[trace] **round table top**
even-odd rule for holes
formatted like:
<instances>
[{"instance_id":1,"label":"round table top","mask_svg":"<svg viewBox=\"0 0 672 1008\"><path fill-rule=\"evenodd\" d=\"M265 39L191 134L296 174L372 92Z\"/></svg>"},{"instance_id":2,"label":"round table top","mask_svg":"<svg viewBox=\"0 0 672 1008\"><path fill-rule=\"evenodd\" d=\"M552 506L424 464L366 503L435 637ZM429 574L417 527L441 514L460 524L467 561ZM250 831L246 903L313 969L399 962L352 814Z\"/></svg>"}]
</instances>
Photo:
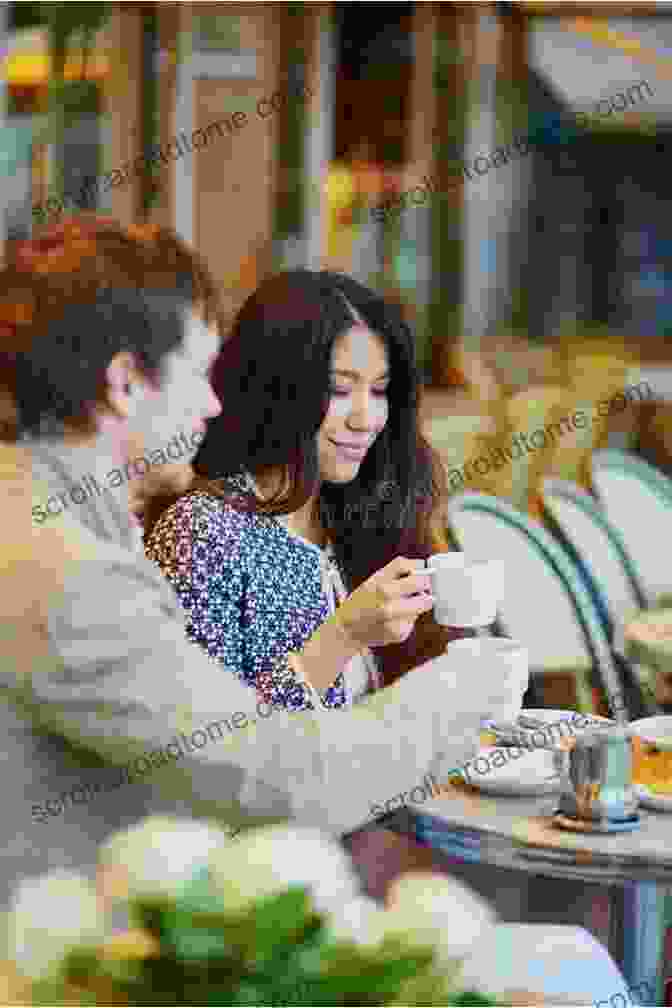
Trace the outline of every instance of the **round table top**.
<instances>
[{"instance_id":1,"label":"round table top","mask_svg":"<svg viewBox=\"0 0 672 1008\"><path fill-rule=\"evenodd\" d=\"M450 834L457 832L471 834L469 859L553 877L564 877L616 884L634 880L660 881L672 885L672 814L640 808L641 825L635 831L609 834L592 834L564 830L553 825L551 817L557 806L558 796L546 795L538 797L486 796L462 781L445 785L440 798L420 804L410 805L396 813L394 828L413 833L436 850L441 850L443 833L447 852L451 853Z\"/></svg>"}]
</instances>

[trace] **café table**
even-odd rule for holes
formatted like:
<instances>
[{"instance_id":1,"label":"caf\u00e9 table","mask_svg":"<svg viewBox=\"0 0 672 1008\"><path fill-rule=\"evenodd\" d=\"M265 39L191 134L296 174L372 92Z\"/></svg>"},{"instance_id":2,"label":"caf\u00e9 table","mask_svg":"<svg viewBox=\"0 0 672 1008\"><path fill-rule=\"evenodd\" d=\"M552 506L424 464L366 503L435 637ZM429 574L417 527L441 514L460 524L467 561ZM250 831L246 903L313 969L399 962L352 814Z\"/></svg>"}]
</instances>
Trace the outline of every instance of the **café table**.
<instances>
[{"instance_id":1,"label":"caf\u00e9 table","mask_svg":"<svg viewBox=\"0 0 672 1008\"><path fill-rule=\"evenodd\" d=\"M452 781L443 787L439 798L416 805L410 804L397 811L388 826L428 847L439 860L470 862L476 875L479 866L496 866L520 873L521 886L533 880L559 879L567 883L567 899L570 899L570 886L581 889L589 882L605 888L609 902L608 949L621 969L629 987L642 1005L665 1005L665 951L661 924L665 899L672 895L672 816L640 808L641 828L630 833L590 834L566 831L552 825L551 820L558 796L516 797L507 795L487 796L462 781ZM590 929L588 921L581 921L584 927Z\"/></svg>"}]
</instances>

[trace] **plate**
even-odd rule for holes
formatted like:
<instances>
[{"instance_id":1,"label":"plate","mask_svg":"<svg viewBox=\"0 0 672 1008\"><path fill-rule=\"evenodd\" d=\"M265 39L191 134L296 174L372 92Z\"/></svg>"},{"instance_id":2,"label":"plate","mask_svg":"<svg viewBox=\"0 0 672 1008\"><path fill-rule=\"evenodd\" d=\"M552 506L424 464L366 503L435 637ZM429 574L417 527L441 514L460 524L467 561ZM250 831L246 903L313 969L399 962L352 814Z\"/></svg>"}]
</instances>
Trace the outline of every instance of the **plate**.
<instances>
[{"instance_id":1,"label":"plate","mask_svg":"<svg viewBox=\"0 0 672 1008\"><path fill-rule=\"evenodd\" d=\"M556 771L553 752L546 749L528 751L492 746L480 749L476 757L468 763L466 770L469 783L483 793L496 795L525 796L535 796L555 794L561 790L561 780ZM511 754L515 751L524 753L514 758Z\"/></svg>"},{"instance_id":2,"label":"plate","mask_svg":"<svg viewBox=\"0 0 672 1008\"><path fill-rule=\"evenodd\" d=\"M672 715L658 715L629 722L627 734L634 734L663 751L672 751Z\"/></svg>"},{"instance_id":3,"label":"plate","mask_svg":"<svg viewBox=\"0 0 672 1008\"><path fill-rule=\"evenodd\" d=\"M634 783L633 787L639 799L640 805L655 811L672 812L672 795L658 795L643 784Z\"/></svg>"},{"instance_id":4,"label":"plate","mask_svg":"<svg viewBox=\"0 0 672 1008\"><path fill-rule=\"evenodd\" d=\"M553 816L553 825L570 831L588 833L613 833L628 832L639 828L641 821L638 812L624 821L608 821L604 822L580 820L559 812Z\"/></svg>"},{"instance_id":5,"label":"plate","mask_svg":"<svg viewBox=\"0 0 672 1008\"><path fill-rule=\"evenodd\" d=\"M523 716L527 716L549 723L556 723L560 721L567 721L575 718L579 718L583 719L588 718L600 724L610 724L615 723L610 719L596 714L584 715L574 710L560 709L548 709L544 708L540 709L525 708L520 712Z\"/></svg>"},{"instance_id":6,"label":"plate","mask_svg":"<svg viewBox=\"0 0 672 1008\"><path fill-rule=\"evenodd\" d=\"M536 719L546 726L555 726L556 731L546 727L535 729L519 727L516 721L515 733L503 729L506 727L497 721L486 721L482 730L495 736L494 741L505 744L519 740L528 743L532 748L558 744L561 740L571 735L579 734L590 729L591 725L584 725L585 717L572 710L546 709L523 709L521 715ZM596 726L613 724L609 719L596 715L588 715ZM568 729L561 728L560 725L568 725ZM575 723L576 718L584 719ZM541 740L535 736L541 734ZM494 727L499 723L501 728Z\"/></svg>"}]
</instances>

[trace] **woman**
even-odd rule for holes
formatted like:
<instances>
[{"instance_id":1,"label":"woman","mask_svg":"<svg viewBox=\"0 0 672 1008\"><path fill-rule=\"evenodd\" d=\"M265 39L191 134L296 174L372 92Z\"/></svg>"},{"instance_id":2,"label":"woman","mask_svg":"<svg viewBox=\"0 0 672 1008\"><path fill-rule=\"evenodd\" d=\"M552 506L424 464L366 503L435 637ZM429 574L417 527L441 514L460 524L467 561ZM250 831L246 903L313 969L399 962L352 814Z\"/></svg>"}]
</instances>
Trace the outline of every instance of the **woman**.
<instances>
[{"instance_id":1,"label":"woman","mask_svg":"<svg viewBox=\"0 0 672 1008\"><path fill-rule=\"evenodd\" d=\"M147 536L147 555L161 566L177 592L188 618L188 635L269 700L293 710L313 707L315 686L325 707L346 706L428 656L426 634L418 633L416 621L432 609L428 577L417 574L423 558L447 545L434 525L442 489L441 471L418 430L418 385L411 334L395 308L348 276L298 269L271 277L245 302L213 371L212 383L224 411L211 424L193 464L197 477L191 491L168 509ZM336 660L328 660L335 633L345 640ZM434 632L434 651L444 647L449 635ZM381 596L390 607L383 626L379 612Z\"/></svg>"}]
</instances>

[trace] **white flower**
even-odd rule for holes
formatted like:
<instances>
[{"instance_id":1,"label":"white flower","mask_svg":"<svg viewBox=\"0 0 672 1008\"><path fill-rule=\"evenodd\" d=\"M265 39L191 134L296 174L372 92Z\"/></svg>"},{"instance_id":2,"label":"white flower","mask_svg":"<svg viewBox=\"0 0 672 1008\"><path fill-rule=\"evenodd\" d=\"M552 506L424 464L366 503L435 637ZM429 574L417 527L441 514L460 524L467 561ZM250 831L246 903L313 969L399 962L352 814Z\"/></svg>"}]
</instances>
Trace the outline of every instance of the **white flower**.
<instances>
[{"instance_id":1,"label":"white flower","mask_svg":"<svg viewBox=\"0 0 672 1008\"><path fill-rule=\"evenodd\" d=\"M211 851L219 845L225 846L231 843L230 836L223 830L208 823L155 816L146 819L130 830L115 834L100 848L99 859L102 866L123 867L127 874L128 896L134 898L145 896L174 896L180 885L190 879L198 867L205 866Z\"/></svg>"},{"instance_id":2,"label":"white flower","mask_svg":"<svg viewBox=\"0 0 672 1008\"><path fill-rule=\"evenodd\" d=\"M22 880L15 890L12 909L7 920L8 955L16 964L19 971L35 980L45 977L60 963L68 951L82 944L99 945L105 938L105 921L98 908L95 885L80 875L63 870L37 878Z\"/></svg>"},{"instance_id":3,"label":"white flower","mask_svg":"<svg viewBox=\"0 0 672 1008\"><path fill-rule=\"evenodd\" d=\"M328 917L328 928L329 934L334 940L352 942L361 946L374 946L378 945L384 932L386 912L366 897L360 897L333 909Z\"/></svg>"},{"instance_id":4,"label":"white flower","mask_svg":"<svg viewBox=\"0 0 672 1008\"><path fill-rule=\"evenodd\" d=\"M405 875L394 882L388 891L390 908L385 915L385 934L405 934L410 940L435 947L438 961L448 965L450 961L460 960L474 949L482 936L495 925L497 918L494 910L471 890L456 879L430 874L416 874Z\"/></svg>"},{"instance_id":5,"label":"white flower","mask_svg":"<svg viewBox=\"0 0 672 1008\"><path fill-rule=\"evenodd\" d=\"M249 906L256 900L283 892L291 885L303 885L311 890L314 908L319 912L327 912L359 897L359 887L347 855L328 835L315 828L281 826L265 827L245 833L237 842L213 851L209 861L214 884L223 896L227 909L236 910Z\"/></svg>"}]
</instances>

